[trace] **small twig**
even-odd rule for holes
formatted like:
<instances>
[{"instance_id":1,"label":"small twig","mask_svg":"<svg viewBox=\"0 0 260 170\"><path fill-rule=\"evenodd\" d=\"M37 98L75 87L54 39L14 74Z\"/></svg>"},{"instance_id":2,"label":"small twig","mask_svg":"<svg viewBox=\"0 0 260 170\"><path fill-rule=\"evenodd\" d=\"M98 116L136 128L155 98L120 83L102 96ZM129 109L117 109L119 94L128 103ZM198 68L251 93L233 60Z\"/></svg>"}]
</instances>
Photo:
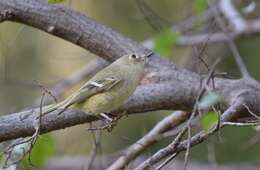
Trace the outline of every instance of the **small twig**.
<instances>
[{"instance_id":1,"label":"small twig","mask_svg":"<svg viewBox=\"0 0 260 170\"><path fill-rule=\"evenodd\" d=\"M172 144L171 142L172 147L175 148L179 145L179 141L180 142L182 137L183 137L185 133L188 129L189 128L184 127L186 128L183 128L181 132L178 134L173 142ZM156 168L158 169L161 169L162 168L166 165L174 158L177 156L177 153L175 153L173 154L160 165Z\"/></svg>"},{"instance_id":2,"label":"small twig","mask_svg":"<svg viewBox=\"0 0 260 170\"><path fill-rule=\"evenodd\" d=\"M172 160L179 154L175 153L173 154L168 158L161 164L156 168L156 170L160 170L166 165L172 161L170 160Z\"/></svg>"},{"instance_id":3,"label":"small twig","mask_svg":"<svg viewBox=\"0 0 260 170\"><path fill-rule=\"evenodd\" d=\"M198 95L196 99L192 113L187 123L187 129L188 133L187 140L187 150L186 150L184 163L183 170L185 170L187 166L188 158L190 151L191 129L191 122L195 116L196 113L199 108L199 102L205 91L208 83L211 78L214 77L214 71L216 66L220 61L220 59L219 59L215 61L215 62L209 71L208 76L207 74L206 80Z\"/></svg>"},{"instance_id":4,"label":"small twig","mask_svg":"<svg viewBox=\"0 0 260 170\"><path fill-rule=\"evenodd\" d=\"M36 86L39 86L42 90L43 92L48 94L55 102L56 103L58 103L58 100L55 95L53 95L51 91L46 88L46 87L36 80L33 81L38 85ZM43 106L43 105L42 101L43 103L42 99L43 100L41 96L41 100L40 103L41 101L40 105ZM40 108L40 111L43 111L41 109L43 108Z\"/></svg>"},{"instance_id":5,"label":"small twig","mask_svg":"<svg viewBox=\"0 0 260 170\"><path fill-rule=\"evenodd\" d=\"M222 126L256 126L260 125L260 122L224 122L223 121Z\"/></svg>"},{"instance_id":6,"label":"small twig","mask_svg":"<svg viewBox=\"0 0 260 170\"><path fill-rule=\"evenodd\" d=\"M186 124L187 123L184 123L180 125L179 126L174 128L174 129L167 131L161 134L157 135L156 139L159 141L160 141L167 138L175 136L181 131L181 129L185 128ZM191 123L191 127L197 126L199 124L197 124L199 120L199 118L200 117L196 116Z\"/></svg>"},{"instance_id":7,"label":"small twig","mask_svg":"<svg viewBox=\"0 0 260 170\"><path fill-rule=\"evenodd\" d=\"M7 156L4 162L4 167L9 167L10 165L16 165L17 164L24 159L24 158L28 153L28 161L31 166L35 166L32 162L31 157L31 153L34 146L39 136L41 127L42 118L41 113L42 115L42 110L45 93L44 91L41 98L40 106L39 119L35 120L34 125L35 131L33 135L27 139L22 139L14 142L14 143L7 147L6 151L3 152L6 153ZM21 156L15 160L10 160L12 158L12 154L15 154L15 147L16 147L23 144L28 144L28 147L23 147L23 152ZM8 163L10 161L9 160L12 162Z\"/></svg>"},{"instance_id":8,"label":"small twig","mask_svg":"<svg viewBox=\"0 0 260 170\"><path fill-rule=\"evenodd\" d=\"M260 116L259 116L251 111L249 107L245 104L243 103L242 105L246 108L249 113L250 114L257 119L260 119Z\"/></svg>"},{"instance_id":9,"label":"small twig","mask_svg":"<svg viewBox=\"0 0 260 170\"><path fill-rule=\"evenodd\" d=\"M93 140L93 146L90 156L87 166L87 170L91 170L92 167L97 154L98 148L98 143L95 133L95 131L91 131L91 135ZM90 123L89 126L89 128L92 128L92 123Z\"/></svg>"},{"instance_id":10,"label":"small twig","mask_svg":"<svg viewBox=\"0 0 260 170\"><path fill-rule=\"evenodd\" d=\"M28 154L29 154L28 161L29 159L29 164L33 166L34 166L31 160L31 154L33 147L37 140L39 136L41 128L42 116L41 116L43 112L42 113L43 104L44 100L45 92L43 92L40 104L39 120L34 120L39 122L35 125L35 129L36 129L34 134L31 139L33 140L30 143L30 148Z\"/></svg>"},{"instance_id":11,"label":"small twig","mask_svg":"<svg viewBox=\"0 0 260 170\"><path fill-rule=\"evenodd\" d=\"M188 140L187 145L187 149L185 153L184 161L183 170L186 170L188 163L188 159L190 151L191 136L191 128L188 124L188 132L187 137L188 135L187 140Z\"/></svg>"},{"instance_id":12,"label":"small twig","mask_svg":"<svg viewBox=\"0 0 260 170\"><path fill-rule=\"evenodd\" d=\"M210 140L208 144L207 145L208 155L208 159L209 161L212 165L214 170L218 170L219 169L217 165L216 159L215 150L214 142Z\"/></svg>"},{"instance_id":13,"label":"small twig","mask_svg":"<svg viewBox=\"0 0 260 170\"><path fill-rule=\"evenodd\" d=\"M206 38L199 50L199 52L194 54L196 55L196 57L202 62L205 67L206 67L207 71L210 71L210 68L208 63L203 59L202 55L206 50L208 44L210 40L213 33L209 33L208 35L209 36L204 38ZM212 24L213 27L215 23L214 20L210 23L210 28ZM192 46L193 49L197 52L197 49L199 48Z\"/></svg>"}]
</instances>

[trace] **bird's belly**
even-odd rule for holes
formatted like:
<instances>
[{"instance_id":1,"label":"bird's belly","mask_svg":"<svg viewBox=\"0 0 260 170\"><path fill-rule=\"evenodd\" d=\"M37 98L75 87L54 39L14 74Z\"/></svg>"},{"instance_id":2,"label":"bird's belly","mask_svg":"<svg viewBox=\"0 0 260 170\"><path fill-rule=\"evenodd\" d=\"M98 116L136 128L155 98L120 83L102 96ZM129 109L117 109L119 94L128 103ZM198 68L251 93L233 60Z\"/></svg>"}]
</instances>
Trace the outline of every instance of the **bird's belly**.
<instances>
[{"instance_id":1,"label":"bird's belly","mask_svg":"<svg viewBox=\"0 0 260 170\"><path fill-rule=\"evenodd\" d=\"M125 96L108 93L101 93L103 94L98 94L89 98L87 101L82 104L81 109L82 111L87 112L98 114L103 113L108 113L118 108L123 104L125 100Z\"/></svg>"}]
</instances>

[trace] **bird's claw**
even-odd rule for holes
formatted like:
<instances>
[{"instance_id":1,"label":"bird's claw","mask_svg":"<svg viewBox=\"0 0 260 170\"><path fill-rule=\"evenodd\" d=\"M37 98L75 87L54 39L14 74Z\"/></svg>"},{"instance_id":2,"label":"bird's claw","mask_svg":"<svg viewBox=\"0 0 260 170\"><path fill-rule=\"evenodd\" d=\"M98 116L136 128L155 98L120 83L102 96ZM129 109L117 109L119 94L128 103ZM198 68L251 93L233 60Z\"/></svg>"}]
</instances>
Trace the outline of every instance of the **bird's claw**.
<instances>
[{"instance_id":1,"label":"bird's claw","mask_svg":"<svg viewBox=\"0 0 260 170\"><path fill-rule=\"evenodd\" d=\"M105 125L99 127L89 128L88 130L94 131L95 130L108 130L106 131L111 132L113 128L117 125L117 121L123 116L110 117L108 114L104 113L102 113L97 116L100 118L104 123L105 121Z\"/></svg>"}]
</instances>

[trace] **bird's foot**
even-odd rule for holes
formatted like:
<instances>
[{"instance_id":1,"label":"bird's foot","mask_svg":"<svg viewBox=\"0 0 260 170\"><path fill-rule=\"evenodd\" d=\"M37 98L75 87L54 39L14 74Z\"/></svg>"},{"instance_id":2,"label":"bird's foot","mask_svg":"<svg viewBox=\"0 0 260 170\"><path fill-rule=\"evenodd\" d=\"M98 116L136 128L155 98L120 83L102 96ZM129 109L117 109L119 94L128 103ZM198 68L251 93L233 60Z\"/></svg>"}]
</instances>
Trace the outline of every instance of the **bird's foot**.
<instances>
[{"instance_id":1,"label":"bird's foot","mask_svg":"<svg viewBox=\"0 0 260 170\"><path fill-rule=\"evenodd\" d=\"M114 117L110 117L107 113L102 113L98 115L98 118L100 118L100 120L104 122L102 126L90 128L88 130L92 131L99 130L106 130L110 132L111 132L113 128L116 124L117 123Z\"/></svg>"},{"instance_id":2,"label":"bird's foot","mask_svg":"<svg viewBox=\"0 0 260 170\"><path fill-rule=\"evenodd\" d=\"M111 132L113 128L117 125L118 120L123 116L122 114L118 116L112 116L114 115L109 116L108 113L102 113L97 116L104 122L104 125L99 127L89 128L88 130L94 131L95 130L108 130L106 131Z\"/></svg>"}]
</instances>

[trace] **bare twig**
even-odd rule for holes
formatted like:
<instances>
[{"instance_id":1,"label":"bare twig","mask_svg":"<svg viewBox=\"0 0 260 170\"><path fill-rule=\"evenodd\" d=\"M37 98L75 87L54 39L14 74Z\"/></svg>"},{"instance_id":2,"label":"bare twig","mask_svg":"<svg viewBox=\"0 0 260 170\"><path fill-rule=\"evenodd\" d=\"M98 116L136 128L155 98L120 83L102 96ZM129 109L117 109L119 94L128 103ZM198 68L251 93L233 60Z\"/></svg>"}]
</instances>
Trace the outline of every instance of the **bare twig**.
<instances>
[{"instance_id":1,"label":"bare twig","mask_svg":"<svg viewBox=\"0 0 260 170\"><path fill-rule=\"evenodd\" d=\"M87 170L91 170L95 159L98 151L100 150L101 152L101 132L102 134L101 130L97 130L99 131L91 131L91 133L93 140L93 147L91 152L89 161L88 163ZM90 128L92 128L91 125L92 127L92 123L88 124L90 125Z\"/></svg>"},{"instance_id":2,"label":"bare twig","mask_svg":"<svg viewBox=\"0 0 260 170\"><path fill-rule=\"evenodd\" d=\"M38 86L39 86L44 93L43 94L47 93L54 101L56 103L58 103L58 101L55 95L53 95L51 91L50 91L43 85L37 81L36 80L34 81L37 85ZM43 102L42 104L43 100L41 96L40 105L42 107L43 106ZM41 108L40 109L40 114L42 112L42 108Z\"/></svg>"},{"instance_id":3,"label":"bare twig","mask_svg":"<svg viewBox=\"0 0 260 170\"><path fill-rule=\"evenodd\" d=\"M217 163L216 159L214 141L210 140L208 144L207 145L208 155L208 159L211 164L212 164L213 170L217 170L219 169Z\"/></svg>"},{"instance_id":4,"label":"bare twig","mask_svg":"<svg viewBox=\"0 0 260 170\"><path fill-rule=\"evenodd\" d=\"M156 166L156 170L160 170L165 166L171 162L177 155L177 153L173 154L168 158L161 164L157 167Z\"/></svg>"},{"instance_id":5,"label":"bare twig","mask_svg":"<svg viewBox=\"0 0 260 170\"><path fill-rule=\"evenodd\" d=\"M185 133L188 129L186 126L185 129L184 127L176 137L172 143L170 144L174 147L172 148L176 148L179 144L181 140ZM162 168L166 165L174 158L177 156L177 153L175 153L171 155L167 160L157 167L157 169L161 169Z\"/></svg>"},{"instance_id":6,"label":"bare twig","mask_svg":"<svg viewBox=\"0 0 260 170\"><path fill-rule=\"evenodd\" d=\"M42 115L42 110L45 93L44 91L41 98L39 115L39 119L34 120L34 125L35 131L33 135L31 137L22 139L20 140L14 140L12 144L9 146L7 148L4 152L7 156L4 162L4 168L14 165L16 165L23 160L26 155L28 154L28 161L31 166L34 166L31 159L31 153L34 146L39 136L41 128L41 124L42 118L41 113ZM24 150L22 154L17 153L20 155L17 157L16 155L15 157L17 146L18 148L18 150L20 149ZM22 145L24 145L25 146L20 146ZM14 158L16 157L18 158Z\"/></svg>"},{"instance_id":7,"label":"bare twig","mask_svg":"<svg viewBox=\"0 0 260 170\"><path fill-rule=\"evenodd\" d=\"M187 150L186 150L184 163L183 170L185 170L187 166L188 158L190 152L191 136L191 122L195 116L196 113L199 108L199 102L205 91L210 79L214 79L214 71L216 66L220 61L221 60L216 60L215 62L209 71L209 72L203 85L196 99L192 113L187 123L187 129L188 133L187 140Z\"/></svg>"},{"instance_id":8,"label":"bare twig","mask_svg":"<svg viewBox=\"0 0 260 170\"><path fill-rule=\"evenodd\" d=\"M260 125L260 122L223 122L222 125L225 126L256 126Z\"/></svg>"},{"instance_id":9,"label":"bare twig","mask_svg":"<svg viewBox=\"0 0 260 170\"><path fill-rule=\"evenodd\" d=\"M249 113L255 118L260 120L260 116L259 116L250 110L250 109L246 104L242 103L243 106L247 109L248 113Z\"/></svg>"}]
</instances>

